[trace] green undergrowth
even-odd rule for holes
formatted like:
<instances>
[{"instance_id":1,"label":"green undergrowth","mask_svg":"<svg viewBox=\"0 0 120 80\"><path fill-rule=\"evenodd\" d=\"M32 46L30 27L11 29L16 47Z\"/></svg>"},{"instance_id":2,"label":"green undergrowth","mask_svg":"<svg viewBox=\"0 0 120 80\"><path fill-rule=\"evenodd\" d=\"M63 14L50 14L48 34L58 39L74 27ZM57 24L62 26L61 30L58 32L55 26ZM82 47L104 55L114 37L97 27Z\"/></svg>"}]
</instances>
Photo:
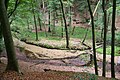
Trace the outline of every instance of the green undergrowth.
<instances>
[{"instance_id":1,"label":"green undergrowth","mask_svg":"<svg viewBox=\"0 0 120 80\"><path fill-rule=\"evenodd\" d=\"M53 49L66 50L80 50L81 51L89 49L88 48L88 47L81 44L80 43L78 47L72 45L74 44L70 42L69 48L66 48L66 43L64 42L65 43L53 40L51 40L51 42L48 40L46 40L43 44L43 39L41 43L41 41L26 41L27 44L35 45L41 47L48 48L49 49ZM51 43L55 43L56 44L51 44ZM50 42L47 42L48 41Z\"/></svg>"},{"instance_id":2,"label":"green undergrowth","mask_svg":"<svg viewBox=\"0 0 120 80\"><path fill-rule=\"evenodd\" d=\"M42 47L50 49L61 49L62 50L63 49L64 50L68 48L65 48L65 45L60 45L62 46L58 45L53 45L55 46L51 45L50 45L46 43L41 43L30 41L25 42L28 44L30 44Z\"/></svg>"},{"instance_id":3,"label":"green undergrowth","mask_svg":"<svg viewBox=\"0 0 120 80\"><path fill-rule=\"evenodd\" d=\"M120 47L116 46L115 47L115 56L120 56ZM111 46L108 46L106 49L106 53L107 55L111 55ZM97 51L98 53L102 54L103 52L103 48L101 47L102 48L98 48Z\"/></svg>"},{"instance_id":4,"label":"green undergrowth","mask_svg":"<svg viewBox=\"0 0 120 80\"><path fill-rule=\"evenodd\" d=\"M27 42L31 41L35 43L32 44L36 44L35 45L51 49L67 49L65 48L66 46L66 42L65 38L66 40L65 35L65 31L64 29L63 37L61 37L62 35L61 31L62 33L62 27L59 26L57 27L56 28L55 34L51 34L53 33L51 32L38 31L38 38L39 40L37 41L46 40L53 41L54 40L56 42L61 43L58 41L64 41L64 44L58 45L54 44L56 45L52 46L54 45L50 45L46 43L44 44L40 43L38 44L36 40L35 42L36 37L36 33L30 30L26 29L21 30L19 31L20 33L21 34L13 32L13 35L19 39L20 40L25 41L29 41ZM76 39L80 39L82 41L86 33L87 29L86 28L76 27L75 27L73 36L71 33L72 29L68 27L69 35L70 38ZM86 39L86 41L91 40L91 36L92 38L91 33L92 35L91 29L88 29L88 33ZM70 49L85 50L84 48L77 48L73 46L75 45L70 43ZM80 47L84 46L80 44L79 47ZM46 35L47 33L47 37ZM30 43L31 45L31 42Z\"/></svg>"},{"instance_id":5,"label":"green undergrowth","mask_svg":"<svg viewBox=\"0 0 120 80\"><path fill-rule=\"evenodd\" d=\"M56 30L54 34L51 32L46 32L42 31L38 32L38 36L39 40L42 39L54 40L58 40L58 41L62 39L62 31L61 27L56 27ZM72 32L71 33L72 29L70 28L68 28L69 33L69 37L72 38L74 38L83 39L85 34L86 34L87 29L79 27L76 27L74 31L74 34L73 35L71 34ZM18 33L17 35L21 40L21 38L25 38L31 40L35 40L36 36L36 33L28 30L26 28L25 30L21 30L19 35ZM90 29L89 28L88 33L86 39L91 39L92 36L90 35L92 34ZM65 38L65 29L63 33L63 38Z\"/></svg>"},{"instance_id":6,"label":"green undergrowth","mask_svg":"<svg viewBox=\"0 0 120 80\"><path fill-rule=\"evenodd\" d=\"M75 38L83 39L87 31L87 28L85 29L86 28L76 27L74 31L74 34L72 35L70 35L70 37ZM89 28L88 33L86 39L91 39L92 35L91 30Z\"/></svg>"},{"instance_id":7,"label":"green undergrowth","mask_svg":"<svg viewBox=\"0 0 120 80\"><path fill-rule=\"evenodd\" d=\"M28 40L31 41L35 42L34 45L35 43L35 45L51 49L66 49L65 46L66 46L65 44L59 45L53 45L55 46L51 45L47 44L48 43L42 44L43 43L36 44L35 38L36 40L36 33L30 30L26 29L23 29L19 31L19 30L17 31L21 33L18 33L12 32L14 33L12 34L20 40L23 40L21 39L28 41ZM53 33L52 35L52 32L49 32L39 31L38 34L39 41L43 39L51 41L52 40L58 41L58 44L62 39L66 44L65 37L65 31L64 29L64 34L63 38L61 37L62 27L58 26L57 26L55 30L56 30L54 35ZM87 29L85 28L79 27L75 27L73 36L71 33L72 33L72 29L68 27L69 33L70 38L74 38L74 39L76 38L81 40L82 41L86 33ZM84 42L91 40L92 35L91 35L92 33L90 28L88 29L88 33L86 39L86 41ZM115 50L115 54L116 56L120 56L120 47L117 47L116 45ZM96 39L100 40L100 36L99 31L96 30L95 32L96 36ZM111 50L110 47L107 47L107 54L109 55L111 54ZM98 54L99 53L103 53L103 49L102 48L98 48L100 49L97 49ZM73 47L70 43L70 49L76 49L76 48L77 47ZM117 33L116 36L117 34L116 38L118 41L116 42L119 42L119 38L120 39ZM85 50L83 49L77 49L78 50ZM87 44L88 46L90 42L88 42ZM109 39L107 43L110 41ZM46 35L47 33L47 37Z\"/></svg>"}]
</instances>

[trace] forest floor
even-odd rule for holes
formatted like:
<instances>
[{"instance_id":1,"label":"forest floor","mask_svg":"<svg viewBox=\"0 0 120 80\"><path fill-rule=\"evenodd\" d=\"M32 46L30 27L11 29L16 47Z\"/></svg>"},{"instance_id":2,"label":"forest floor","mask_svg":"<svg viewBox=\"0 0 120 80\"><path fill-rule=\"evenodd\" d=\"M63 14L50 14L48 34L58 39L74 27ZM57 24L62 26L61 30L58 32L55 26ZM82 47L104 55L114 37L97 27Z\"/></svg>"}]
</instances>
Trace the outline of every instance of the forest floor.
<instances>
[{"instance_id":1,"label":"forest floor","mask_svg":"<svg viewBox=\"0 0 120 80\"><path fill-rule=\"evenodd\" d=\"M94 72L94 67L90 67L84 66L85 67L71 66L65 66L55 65L57 64L53 62L53 64L37 63L31 61L29 62L24 61L26 60L21 60L17 61L19 62L20 71L24 74L20 74L18 75L17 73L13 72L6 72L2 73L5 69L6 65L6 63L7 59L3 57L1 59L4 64L0 64L1 68L0 66L0 74L1 72L0 76L1 80L34 80L32 79L39 80L114 80L114 79L99 77L97 76L96 78L94 74L93 76ZM120 75L118 74L116 74L116 76L118 79ZM109 75L110 78L110 73L107 73L107 77ZM51 61L50 59L49 61ZM57 60L56 62L58 62ZM63 72L60 72L61 71Z\"/></svg>"},{"instance_id":2,"label":"forest floor","mask_svg":"<svg viewBox=\"0 0 120 80\"><path fill-rule=\"evenodd\" d=\"M27 44L16 39L14 39L15 44L16 48L15 48L18 61L20 70L21 73L22 71L22 74L18 74L14 72L4 72L7 64L6 52L4 51L1 58L0 59L3 62L1 63L0 64L0 80L115 80L109 78L99 77L91 74L95 74L94 69L93 63L91 62L90 61L90 55L85 56L87 55L81 57L82 54L87 53L91 54L92 52L88 50L83 51L77 50L67 50L49 49L45 48L36 46L34 45ZM120 56L116 56L115 59L115 69L116 73L115 74L117 79L120 79L120 64L118 65L117 63L120 58ZM42 43L47 43L47 44L55 46L63 44L65 45L65 41L58 42L45 40L42 40L38 42L35 44ZM98 68L99 76L103 75L102 74L102 54L97 54ZM110 55L107 55L107 62L106 71L107 69L106 75L107 77L111 77L110 66ZM71 42L72 46L75 45L74 47L78 46L77 47L78 49L85 48L87 47L80 45L80 48L77 44L81 43L79 42L81 41L73 39ZM82 26L79 24L75 24L72 26ZM82 58L87 58L87 60L85 59ZM88 41L87 45L89 43ZM91 46L91 45L92 44L88 45Z\"/></svg>"},{"instance_id":3,"label":"forest floor","mask_svg":"<svg viewBox=\"0 0 120 80\"><path fill-rule=\"evenodd\" d=\"M89 73L94 74L94 66L89 64L90 65L85 65L91 61L88 59L87 62L79 57L82 54L86 52L82 51L76 51L71 52L68 50L63 50L49 49L43 48L36 46L28 44L27 44L23 42L17 41L19 42L15 42L15 46L18 46L19 44L19 47L22 46L25 48L23 49L27 49L27 52L21 51L21 48L16 48L17 57L19 64L20 70L24 75L21 77L21 75L16 75L16 73L10 74L12 73L11 72L7 73L4 73L2 76L7 79L4 79L4 80L8 79L9 80L11 79L12 80L10 77L12 76L16 76L16 78L19 80L20 78L23 80L25 79L26 77L26 80L34 80L32 79L39 80L80 80L80 78L84 76L85 75L81 72L86 72ZM98 62L98 66L99 74L101 77L102 71L102 54L98 54L97 56ZM0 71L3 72L7 63L7 59L5 53L7 52L4 52L1 58L2 63L5 63L1 65L3 66L3 68L1 67ZM120 79L120 65L117 65L117 59L120 57L118 56L116 57L115 58L116 63L115 67L116 73L116 78L119 79ZM107 57L108 61L107 66L107 74L106 72L107 77L110 77L110 57L108 54ZM26 53L33 54L38 57L40 58L36 59L32 56L27 56ZM79 74L80 75L76 77L72 75L77 74L74 72L80 72ZM91 77L91 75L88 77L85 76L88 79L84 79L84 77L82 80L89 80ZM64 73L62 72L58 72L58 74L57 75L56 71L65 71L65 75L61 73ZM40 53L40 55L39 56L33 53ZM111 80L105 78L102 80ZM89 58L89 56L85 56L84 58L87 58L85 57ZM32 77L28 76L31 75L32 75ZM97 79L100 80L101 80L101 78ZM92 76L94 79L95 77ZM83 76L79 76L82 75L83 75ZM9 75L11 74L11 76ZM24 79L22 79L23 77ZM48 72L45 72L46 71ZM86 73L85 74L86 76ZM68 75L69 74L71 75Z\"/></svg>"},{"instance_id":4,"label":"forest floor","mask_svg":"<svg viewBox=\"0 0 120 80\"><path fill-rule=\"evenodd\" d=\"M1 74L0 75L0 80L117 80L115 79L106 78L98 76L97 76L93 74L83 73L85 72L78 72L80 73L76 72L72 72L58 71L53 71L49 70L51 71L43 71L45 72L41 71L33 72L28 71L30 72L26 72L19 74L18 73L11 71L13 72L9 71L5 72ZM0 66L0 71L5 69L5 66L7 65L1 64L0 63L1 68ZM20 64L20 61L19 62L20 65L23 65L22 68L23 67L25 66L23 64L26 64L24 63ZM42 69L40 67L39 66L38 70ZM29 70L27 67L26 71Z\"/></svg>"}]
</instances>

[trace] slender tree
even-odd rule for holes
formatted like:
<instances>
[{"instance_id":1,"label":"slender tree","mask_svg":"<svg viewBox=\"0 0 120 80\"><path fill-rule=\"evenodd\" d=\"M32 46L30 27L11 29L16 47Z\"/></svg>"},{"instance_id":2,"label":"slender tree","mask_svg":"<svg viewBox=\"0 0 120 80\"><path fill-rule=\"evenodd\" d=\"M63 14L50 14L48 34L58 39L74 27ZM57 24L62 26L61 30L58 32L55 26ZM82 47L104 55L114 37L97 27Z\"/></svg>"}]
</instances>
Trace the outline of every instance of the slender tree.
<instances>
[{"instance_id":1,"label":"slender tree","mask_svg":"<svg viewBox=\"0 0 120 80\"><path fill-rule=\"evenodd\" d=\"M95 8L93 13L93 17L94 17L97 11L98 7L100 3L100 0L98 0ZM85 41L88 33L89 29L87 28L85 35L82 42L84 44ZM88 15L87 12L87 7L86 10L86 17ZM88 24L89 26L91 22L91 18ZM85 20L88 21L88 19Z\"/></svg>"},{"instance_id":2,"label":"slender tree","mask_svg":"<svg viewBox=\"0 0 120 80\"><path fill-rule=\"evenodd\" d=\"M6 70L11 70L19 72L18 63L16 57L14 46L12 37L10 29L10 24L8 18L6 9L5 5L4 0L0 0L0 21L2 26L1 27L4 39L6 49L8 61Z\"/></svg>"},{"instance_id":3,"label":"slender tree","mask_svg":"<svg viewBox=\"0 0 120 80\"><path fill-rule=\"evenodd\" d=\"M0 43L2 43L3 34L2 33L2 26L0 21ZM9 0L5 0L5 2L4 2L6 10L7 10L8 6ZM2 47L0 47L0 54L1 56L2 48ZM1 44L0 46L2 46ZM0 60L0 62L1 62L1 61Z\"/></svg>"},{"instance_id":4,"label":"slender tree","mask_svg":"<svg viewBox=\"0 0 120 80\"><path fill-rule=\"evenodd\" d=\"M53 30L52 31L54 35L56 33L56 29L55 31L56 27L56 21L55 23L56 19L55 10L54 8L53 15Z\"/></svg>"},{"instance_id":5,"label":"slender tree","mask_svg":"<svg viewBox=\"0 0 120 80\"><path fill-rule=\"evenodd\" d=\"M29 22L28 18L26 21L27 21L28 31L30 29Z\"/></svg>"},{"instance_id":6,"label":"slender tree","mask_svg":"<svg viewBox=\"0 0 120 80\"><path fill-rule=\"evenodd\" d=\"M114 45L115 47L115 23L116 9L116 0L113 0L113 7L112 20L112 29L111 27L112 31L111 29L112 36L111 41L111 77L114 78L115 78L115 74L114 63L114 59L115 49Z\"/></svg>"},{"instance_id":7,"label":"slender tree","mask_svg":"<svg viewBox=\"0 0 120 80\"><path fill-rule=\"evenodd\" d=\"M69 10L69 15L70 13L69 20L69 26L72 27L72 7L70 5Z\"/></svg>"},{"instance_id":8,"label":"slender tree","mask_svg":"<svg viewBox=\"0 0 120 80\"><path fill-rule=\"evenodd\" d=\"M56 0L53 0L52 3L53 6L51 7L53 8L51 12L52 12L53 20L52 19L53 25L52 34L56 34L56 20L57 14L56 16L57 10L57 6L56 2L57 4Z\"/></svg>"},{"instance_id":9,"label":"slender tree","mask_svg":"<svg viewBox=\"0 0 120 80\"><path fill-rule=\"evenodd\" d=\"M37 27L36 18L34 7L33 3L31 1L32 6L32 10L34 21L35 27L36 37L36 41L38 41L38 31ZM33 1L34 3L36 2L34 1Z\"/></svg>"},{"instance_id":10,"label":"slender tree","mask_svg":"<svg viewBox=\"0 0 120 80\"><path fill-rule=\"evenodd\" d=\"M0 54L1 56L2 48L2 41L3 43L2 38L2 33L1 26L1 22L0 24ZM0 62L1 64L1 59Z\"/></svg>"},{"instance_id":11,"label":"slender tree","mask_svg":"<svg viewBox=\"0 0 120 80\"><path fill-rule=\"evenodd\" d=\"M41 19L39 15L38 16L38 24L39 22L40 31L42 31Z\"/></svg>"},{"instance_id":12,"label":"slender tree","mask_svg":"<svg viewBox=\"0 0 120 80\"><path fill-rule=\"evenodd\" d=\"M38 13L37 16L37 18L39 26L39 30L42 31L42 27L41 20L41 0L36 0Z\"/></svg>"},{"instance_id":13,"label":"slender tree","mask_svg":"<svg viewBox=\"0 0 120 80\"><path fill-rule=\"evenodd\" d=\"M46 10L45 5L45 0L42 0L42 7L41 5L42 9L41 7L42 11L42 16L44 16L43 21L44 22L40 21L44 24L42 26L44 27L45 33L46 38L48 35L47 34L46 25L45 21L46 21L45 13L46 15L45 11L46 13L45 8Z\"/></svg>"},{"instance_id":14,"label":"slender tree","mask_svg":"<svg viewBox=\"0 0 120 80\"><path fill-rule=\"evenodd\" d=\"M70 0L66 1L68 2L69 8L69 24L70 30L69 28L69 33L71 33L72 25L72 5L70 5L74 2ZM70 38L70 35L69 36Z\"/></svg>"},{"instance_id":15,"label":"slender tree","mask_svg":"<svg viewBox=\"0 0 120 80\"><path fill-rule=\"evenodd\" d=\"M103 47L103 71L102 76L106 77L104 76L106 76L105 72L106 74L106 39L107 25L107 14L106 7L107 3L106 5L106 0L102 0L102 6L104 15L103 19L104 17L103 21L104 19L104 37L103 42L104 40Z\"/></svg>"},{"instance_id":16,"label":"slender tree","mask_svg":"<svg viewBox=\"0 0 120 80\"><path fill-rule=\"evenodd\" d=\"M93 48L94 60L95 72L96 75L98 75L98 71L97 62L96 55L95 42L95 37L94 24L94 20L93 13L91 9L90 2L91 1L87 0L88 5L91 18L92 31L92 38Z\"/></svg>"},{"instance_id":17,"label":"slender tree","mask_svg":"<svg viewBox=\"0 0 120 80\"><path fill-rule=\"evenodd\" d=\"M66 21L65 15L64 11L63 4L62 0L59 0L61 4L62 11L64 22L65 26L66 38L66 48L69 48L69 39L67 26Z\"/></svg>"},{"instance_id":18,"label":"slender tree","mask_svg":"<svg viewBox=\"0 0 120 80\"><path fill-rule=\"evenodd\" d=\"M49 15L49 22L48 20L49 25L48 28L49 26L48 31L49 32L51 32L51 27L50 29L51 23L51 12L50 9L48 13Z\"/></svg>"},{"instance_id":19,"label":"slender tree","mask_svg":"<svg viewBox=\"0 0 120 80\"><path fill-rule=\"evenodd\" d=\"M62 14L60 15L61 25L61 35L62 39L63 37L64 33L63 35L64 30L63 23L63 19ZM63 12L60 10L60 14L61 13Z\"/></svg>"}]
</instances>

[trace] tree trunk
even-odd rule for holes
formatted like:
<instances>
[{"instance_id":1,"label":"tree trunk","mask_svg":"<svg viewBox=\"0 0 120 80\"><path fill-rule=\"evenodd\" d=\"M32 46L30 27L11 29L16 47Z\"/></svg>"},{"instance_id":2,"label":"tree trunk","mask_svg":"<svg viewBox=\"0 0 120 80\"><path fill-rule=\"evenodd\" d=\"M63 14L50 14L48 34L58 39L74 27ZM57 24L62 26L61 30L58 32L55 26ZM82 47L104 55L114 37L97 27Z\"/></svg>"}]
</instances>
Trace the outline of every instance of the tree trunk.
<instances>
[{"instance_id":1,"label":"tree trunk","mask_svg":"<svg viewBox=\"0 0 120 80\"><path fill-rule=\"evenodd\" d=\"M0 17L2 20L1 21L1 25L3 26L1 26L3 33L4 40L7 54L8 62L6 70L11 70L19 72L18 63L16 57L14 46L14 45L11 33L10 29L10 25L7 15L6 6L5 8L4 0L0 0Z\"/></svg>"},{"instance_id":2,"label":"tree trunk","mask_svg":"<svg viewBox=\"0 0 120 80\"><path fill-rule=\"evenodd\" d=\"M64 11L62 0L60 0L61 5L62 9L63 17L65 26L66 38L66 48L69 48L69 42L68 31L67 27L66 20L65 16Z\"/></svg>"},{"instance_id":3,"label":"tree trunk","mask_svg":"<svg viewBox=\"0 0 120 80\"><path fill-rule=\"evenodd\" d=\"M42 28L40 16L38 14L38 19L40 30L41 32L42 30Z\"/></svg>"},{"instance_id":4,"label":"tree trunk","mask_svg":"<svg viewBox=\"0 0 120 80\"><path fill-rule=\"evenodd\" d=\"M104 28L102 26L101 33L101 39L103 42L103 34Z\"/></svg>"},{"instance_id":5,"label":"tree trunk","mask_svg":"<svg viewBox=\"0 0 120 80\"><path fill-rule=\"evenodd\" d=\"M36 37L36 41L38 41L38 32L37 28L36 19L35 13L33 13L34 21L35 27ZM34 11L33 10L33 12L34 12Z\"/></svg>"},{"instance_id":6,"label":"tree trunk","mask_svg":"<svg viewBox=\"0 0 120 80\"><path fill-rule=\"evenodd\" d=\"M95 42L95 36L94 25L94 21L93 12L92 12L89 0L87 0L88 5L91 18L92 31L92 39L93 43L92 41L93 45L93 49L94 59L95 73L97 75L98 75L98 71L97 62L96 55Z\"/></svg>"},{"instance_id":7,"label":"tree trunk","mask_svg":"<svg viewBox=\"0 0 120 80\"><path fill-rule=\"evenodd\" d=\"M102 76L104 76L105 78L106 74L106 38L107 34L106 36L107 28L107 13L106 9L107 5L106 7L107 3L106 5L106 0L103 0L102 2L102 6L104 15L103 19L104 17L103 21L104 19L103 23L104 21L104 36L103 43L104 41L103 46L103 69Z\"/></svg>"},{"instance_id":8,"label":"tree trunk","mask_svg":"<svg viewBox=\"0 0 120 80\"><path fill-rule=\"evenodd\" d=\"M112 36L111 41L111 77L114 78L115 78L115 74L114 63L114 59L115 49L114 45L115 47L115 23L116 9L116 0L113 0L113 7L112 20L112 29L111 27L112 31L111 29Z\"/></svg>"},{"instance_id":9,"label":"tree trunk","mask_svg":"<svg viewBox=\"0 0 120 80\"><path fill-rule=\"evenodd\" d=\"M72 7L70 5L69 10L69 15L70 13L69 20L69 28L70 26L69 32L70 33L71 33L72 25L72 13L71 15L72 11ZM70 38L70 34L69 34L69 35Z\"/></svg>"},{"instance_id":10,"label":"tree trunk","mask_svg":"<svg viewBox=\"0 0 120 80\"><path fill-rule=\"evenodd\" d=\"M2 43L2 38L3 38L2 34L2 30L1 26L2 28L1 22L0 20L0 43ZM7 10L8 6L9 0L5 0L5 2L4 2L6 10ZM0 54L1 56L2 49L1 47L0 50ZM0 62L1 64L1 60ZM2 45L1 44L1 46L2 46Z\"/></svg>"},{"instance_id":11,"label":"tree trunk","mask_svg":"<svg viewBox=\"0 0 120 80\"><path fill-rule=\"evenodd\" d=\"M29 20L27 19L28 31L30 29L29 24Z\"/></svg>"},{"instance_id":12,"label":"tree trunk","mask_svg":"<svg viewBox=\"0 0 120 80\"><path fill-rule=\"evenodd\" d=\"M51 12L49 10L48 14L49 12L49 20L48 24L49 23L48 25L49 29L48 27L48 32L51 32L51 27L50 29L51 23Z\"/></svg>"},{"instance_id":13,"label":"tree trunk","mask_svg":"<svg viewBox=\"0 0 120 80\"><path fill-rule=\"evenodd\" d=\"M74 26L71 33L73 35L76 27Z\"/></svg>"},{"instance_id":14,"label":"tree trunk","mask_svg":"<svg viewBox=\"0 0 120 80\"><path fill-rule=\"evenodd\" d=\"M42 6L43 4L42 8L44 9L45 8L45 4L44 0L42 0Z\"/></svg>"},{"instance_id":15,"label":"tree trunk","mask_svg":"<svg viewBox=\"0 0 120 80\"><path fill-rule=\"evenodd\" d=\"M9 0L5 0L5 7L7 11Z\"/></svg>"},{"instance_id":16,"label":"tree trunk","mask_svg":"<svg viewBox=\"0 0 120 80\"><path fill-rule=\"evenodd\" d=\"M64 32L63 24L63 20L61 16L61 36L63 39L63 30Z\"/></svg>"},{"instance_id":17,"label":"tree trunk","mask_svg":"<svg viewBox=\"0 0 120 80\"><path fill-rule=\"evenodd\" d=\"M83 39L82 44L84 43L87 37L88 33L88 29L89 31L88 27L87 30Z\"/></svg>"},{"instance_id":18,"label":"tree trunk","mask_svg":"<svg viewBox=\"0 0 120 80\"><path fill-rule=\"evenodd\" d=\"M56 33L55 28L56 27L55 24L55 10L53 13L53 28L52 33L55 34Z\"/></svg>"},{"instance_id":19,"label":"tree trunk","mask_svg":"<svg viewBox=\"0 0 120 80\"><path fill-rule=\"evenodd\" d=\"M61 23L61 35L62 39L63 37L64 33L63 35L64 30L63 25L63 19L62 14L60 16L62 17L60 17ZM61 14L62 12L62 11L61 9L60 12Z\"/></svg>"},{"instance_id":20,"label":"tree trunk","mask_svg":"<svg viewBox=\"0 0 120 80\"><path fill-rule=\"evenodd\" d=\"M93 17L94 17L97 10L100 3L100 1L101 0L97 1L97 3L93 13ZM83 45L85 41L88 33L88 27L87 30L83 39L82 43ZM89 26L91 22L91 21L91 18L88 24ZM86 22L88 22L88 19L86 19ZM87 13L87 9L86 8L86 13ZM88 14L85 15L87 16Z\"/></svg>"},{"instance_id":21,"label":"tree trunk","mask_svg":"<svg viewBox=\"0 0 120 80\"><path fill-rule=\"evenodd\" d=\"M2 49L2 45L3 41L2 40L2 33L1 26L1 22L0 24L0 57L1 55ZM1 59L0 62L1 64Z\"/></svg>"},{"instance_id":22,"label":"tree trunk","mask_svg":"<svg viewBox=\"0 0 120 80\"><path fill-rule=\"evenodd\" d=\"M69 21L69 26L72 27L72 13L71 15L72 11L72 7L70 5L70 9L69 14L70 14Z\"/></svg>"},{"instance_id":23,"label":"tree trunk","mask_svg":"<svg viewBox=\"0 0 120 80\"><path fill-rule=\"evenodd\" d=\"M45 36L47 37L48 36L47 33L45 21L46 17L45 19L45 4L44 0L42 0L42 4L43 4L42 8L43 12L42 13L44 17L43 21L43 25L45 32Z\"/></svg>"},{"instance_id":24,"label":"tree trunk","mask_svg":"<svg viewBox=\"0 0 120 80\"><path fill-rule=\"evenodd\" d=\"M35 13L33 3L31 3L32 5L33 10L32 8L32 10L34 21L35 28L36 36L36 41L38 41L38 31L37 26Z\"/></svg>"}]
</instances>

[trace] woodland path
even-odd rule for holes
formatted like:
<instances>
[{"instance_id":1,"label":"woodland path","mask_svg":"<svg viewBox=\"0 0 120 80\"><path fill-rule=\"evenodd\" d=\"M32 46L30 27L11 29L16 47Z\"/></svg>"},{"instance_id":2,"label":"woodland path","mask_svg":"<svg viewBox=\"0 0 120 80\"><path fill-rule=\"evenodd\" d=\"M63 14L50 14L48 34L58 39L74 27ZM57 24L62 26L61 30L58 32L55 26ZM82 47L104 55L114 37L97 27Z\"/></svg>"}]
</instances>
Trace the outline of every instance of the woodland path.
<instances>
[{"instance_id":1,"label":"woodland path","mask_svg":"<svg viewBox=\"0 0 120 80\"><path fill-rule=\"evenodd\" d=\"M21 44L16 44L17 43L18 43L16 40L15 44L17 47L17 45L22 46L23 46L24 43L26 47L27 45L27 49L34 51L35 51L35 53L39 51L43 51L39 53L43 54L41 56L40 58L40 55L38 59L32 59L27 57L24 52L21 52L20 49L16 48L17 58L19 60L20 70L23 72L43 72L47 69L48 70L65 71L82 72L94 73L94 66L85 66L86 63L81 61L83 60L78 58L80 57L77 57L84 53L83 50L81 54L81 51L79 51L79 54L77 50L76 53L72 53L67 51L68 50L64 50L48 49L39 47L27 44L22 42L23 43L19 42ZM99 61L98 63L99 71L100 76L102 73L102 64L101 59L102 61L102 56L101 54L97 54L97 58ZM107 56L108 61L107 68L107 77L110 77L110 56ZM115 65L116 72L116 76L119 80L120 78L120 65ZM5 53L5 51L2 58L1 57L2 62L6 64L7 62L6 55L4 55ZM46 52L44 54L44 51L46 51L50 54L45 54ZM119 57L115 57L115 60L119 59ZM51 57L48 57L49 56ZM44 58L41 58L42 57ZM70 58L71 57L73 58Z\"/></svg>"}]
</instances>

